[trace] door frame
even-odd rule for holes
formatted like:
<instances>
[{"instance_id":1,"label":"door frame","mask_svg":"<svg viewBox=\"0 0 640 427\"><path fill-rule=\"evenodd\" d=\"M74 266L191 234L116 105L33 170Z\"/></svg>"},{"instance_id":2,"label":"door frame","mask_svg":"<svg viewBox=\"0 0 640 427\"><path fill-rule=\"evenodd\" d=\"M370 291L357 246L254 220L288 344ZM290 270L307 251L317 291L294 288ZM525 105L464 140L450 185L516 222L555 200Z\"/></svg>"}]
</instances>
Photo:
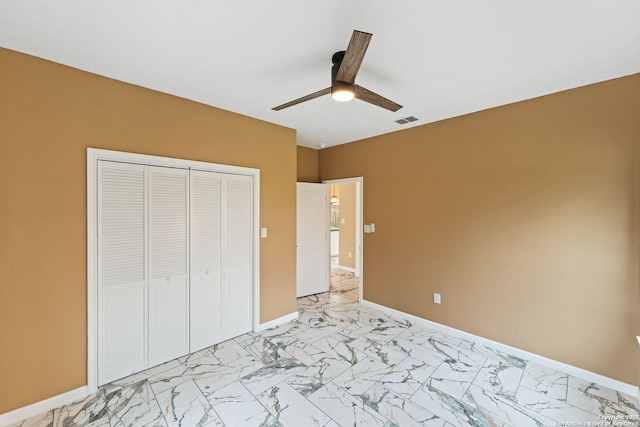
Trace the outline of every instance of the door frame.
<instances>
[{"instance_id":1,"label":"door frame","mask_svg":"<svg viewBox=\"0 0 640 427\"><path fill-rule=\"evenodd\" d=\"M324 180L322 182L327 185L335 184L356 183L356 262L356 266L355 270L358 275L359 301L363 300L363 247L363 194L363 183L364 179L361 175L360 177L354 177L338 179ZM331 259L329 256L329 270L331 267Z\"/></svg>"},{"instance_id":2,"label":"door frame","mask_svg":"<svg viewBox=\"0 0 640 427\"><path fill-rule=\"evenodd\" d=\"M253 284L252 295L252 323L253 331L260 331L260 169L211 163L199 161L125 152L93 148L87 148L87 386L89 394L96 392L98 388L97 338L97 305L98 301L97 288L97 237L98 213L97 206L98 194L97 187L98 161L110 161L195 170L251 176L252 180L253 207L252 230L252 280Z\"/></svg>"}]
</instances>

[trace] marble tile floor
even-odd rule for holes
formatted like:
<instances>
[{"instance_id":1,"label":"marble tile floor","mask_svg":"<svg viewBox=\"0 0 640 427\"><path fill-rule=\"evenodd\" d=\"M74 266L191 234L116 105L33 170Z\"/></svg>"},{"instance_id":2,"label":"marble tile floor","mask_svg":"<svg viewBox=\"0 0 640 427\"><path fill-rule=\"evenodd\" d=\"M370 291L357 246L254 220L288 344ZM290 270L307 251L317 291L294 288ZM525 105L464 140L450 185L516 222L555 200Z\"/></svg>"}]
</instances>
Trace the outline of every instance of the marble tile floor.
<instances>
[{"instance_id":1,"label":"marble tile floor","mask_svg":"<svg viewBox=\"0 0 640 427\"><path fill-rule=\"evenodd\" d=\"M351 301L355 302L359 302L359 278L352 272L350 272L337 268L332 263L330 283L330 292L340 294Z\"/></svg>"},{"instance_id":2,"label":"marble tile floor","mask_svg":"<svg viewBox=\"0 0 640 427\"><path fill-rule=\"evenodd\" d=\"M637 425L638 403L634 397L461 338L403 320L351 301L339 293L330 292L298 299L299 319L256 334L249 333L101 387L97 393L77 402L14 425L23 427L40 426L229 426L432 426L515 426L606 425L601 417L631 422L617 425Z\"/></svg>"}]
</instances>

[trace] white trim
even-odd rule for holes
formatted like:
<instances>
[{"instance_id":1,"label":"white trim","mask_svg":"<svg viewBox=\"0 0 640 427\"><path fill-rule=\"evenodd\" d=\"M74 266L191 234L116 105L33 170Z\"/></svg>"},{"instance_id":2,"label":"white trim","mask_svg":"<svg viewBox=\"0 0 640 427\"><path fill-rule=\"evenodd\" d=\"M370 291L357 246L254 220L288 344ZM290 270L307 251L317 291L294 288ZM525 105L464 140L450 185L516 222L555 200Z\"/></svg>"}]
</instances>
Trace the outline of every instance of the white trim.
<instances>
[{"instance_id":1,"label":"white trim","mask_svg":"<svg viewBox=\"0 0 640 427\"><path fill-rule=\"evenodd\" d=\"M362 197L362 191L363 179L361 176L356 182L356 230L359 230L356 233L356 247L357 251L355 263L355 275L359 277L362 275L362 269L361 265L362 261L361 251L362 243L362 226L363 222L362 215L363 208ZM362 295L360 291L359 299L362 299ZM359 286L360 290L363 287Z\"/></svg>"},{"instance_id":2,"label":"white trim","mask_svg":"<svg viewBox=\"0 0 640 427\"><path fill-rule=\"evenodd\" d=\"M254 329L254 332L258 332L266 330L297 319L299 315L298 311L296 311L291 313L272 320L258 325L258 327Z\"/></svg>"},{"instance_id":3,"label":"white trim","mask_svg":"<svg viewBox=\"0 0 640 427\"><path fill-rule=\"evenodd\" d=\"M261 239L260 234L262 226L260 212L260 169L251 169L254 171L253 178L253 220L254 225L252 245L253 247L253 257L252 261L253 267L253 332L257 331L260 326L260 251Z\"/></svg>"},{"instance_id":4,"label":"white trim","mask_svg":"<svg viewBox=\"0 0 640 427\"><path fill-rule=\"evenodd\" d=\"M487 346L510 354L554 369L585 380L634 396L638 396L639 390L637 386L617 380L571 365L504 344L444 325L413 315L365 300L361 300L361 304L423 325L432 328L439 329L446 333L477 342Z\"/></svg>"},{"instance_id":5,"label":"white trim","mask_svg":"<svg viewBox=\"0 0 640 427\"><path fill-rule=\"evenodd\" d=\"M87 148L88 159L110 161L148 165L152 166L171 167L186 169L192 169L222 173L246 175L254 175L260 169L198 161L194 160L174 158L127 152L109 150L92 148Z\"/></svg>"},{"instance_id":6,"label":"white trim","mask_svg":"<svg viewBox=\"0 0 640 427\"><path fill-rule=\"evenodd\" d=\"M97 164L98 160L142 164L156 166L199 170L222 173L253 176L253 201L254 205L253 222L253 331L260 327L260 176L260 169L219 164L190 160L92 148L87 148L87 388L89 394L98 391L97 381L97 271L96 265L97 257Z\"/></svg>"},{"instance_id":7,"label":"white trim","mask_svg":"<svg viewBox=\"0 0 640 427\"><path fill-rule=\"evenodd\" d=\"M75 389L17 409L0 415L0 426L8 426L18 422L47 412L70 403L83 399L90 394L86 385Z\"/></svg>"},{"instance_id":8,"label":"white trim","mask_svg":"<svg viewBox=\"0 0 640 427\"><path fill-rule=\"evenodd\" d=\"M359 292L359 301L363 302L363 288L364 284L363 277L363 225L364 221L363 219L364 203L363 194L364 196L363 181L363 176L355 177L338 179L326 180L322 182L326 184L356 183L356 264L355 273L359 280L358 286Z\"/></svg>"},{"instance_id":9,"label":"white trim","mask_svg":"<svg viewBox=\"0 0 640 427\"><path fill-rule=\"evenodd\" d=\"M87 229L87 383L88 393L93 393L97 391L97 315L95 308L97 306L97 192L97 153L88 148L87 151L87 221L86 225Z\"/></svg>"}]
</instances>

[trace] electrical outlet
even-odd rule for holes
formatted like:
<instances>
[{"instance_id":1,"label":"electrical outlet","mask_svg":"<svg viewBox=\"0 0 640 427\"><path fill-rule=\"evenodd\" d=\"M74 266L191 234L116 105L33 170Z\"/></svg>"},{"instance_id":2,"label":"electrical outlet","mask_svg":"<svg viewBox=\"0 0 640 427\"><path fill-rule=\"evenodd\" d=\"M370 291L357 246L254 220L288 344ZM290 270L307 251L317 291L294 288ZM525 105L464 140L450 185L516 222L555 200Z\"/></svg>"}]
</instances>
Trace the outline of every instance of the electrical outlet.
<instances>
[{"instance_id":1,"label":"electrical outlet","mask_svg":"<svg viewBox=\"0 0 640 427\"><path fill-rule=\"evenodd\" d=\"M435 304L441 304L441 295L438 293L434 293L433 299Z\"/></svg>"}]
</instances>

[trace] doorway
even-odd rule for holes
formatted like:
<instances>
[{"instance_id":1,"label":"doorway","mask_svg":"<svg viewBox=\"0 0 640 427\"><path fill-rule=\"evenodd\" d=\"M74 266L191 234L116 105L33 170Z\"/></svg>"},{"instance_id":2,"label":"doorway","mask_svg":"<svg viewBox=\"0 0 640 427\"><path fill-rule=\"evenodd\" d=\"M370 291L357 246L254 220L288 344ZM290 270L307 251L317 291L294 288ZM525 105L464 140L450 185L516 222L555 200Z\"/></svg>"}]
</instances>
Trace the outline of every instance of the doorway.
<instances>
[{"instance_id":1,"label":"doorway","mask_svg":"<svg viewBox=\"0 0 640 427\"><path fill-rule=\"evenodd\" d=\"M350 178L346 179L324 181L329 186L330 198L330 232L331 237L330 264L330 292L338 294L351 301L358 302L362 299L362 259L361 255L362 227L362 178Z\"/></svg>"}]
</instances>

